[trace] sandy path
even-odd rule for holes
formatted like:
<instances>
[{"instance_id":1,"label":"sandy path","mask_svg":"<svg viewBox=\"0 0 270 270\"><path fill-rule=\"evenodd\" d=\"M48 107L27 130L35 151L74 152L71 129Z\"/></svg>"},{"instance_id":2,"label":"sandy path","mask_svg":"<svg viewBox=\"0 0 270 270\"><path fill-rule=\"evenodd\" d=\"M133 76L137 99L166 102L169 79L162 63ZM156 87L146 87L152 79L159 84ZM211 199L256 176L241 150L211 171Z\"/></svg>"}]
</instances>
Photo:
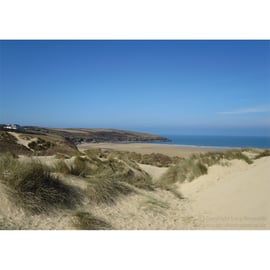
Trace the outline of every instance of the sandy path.
<instances>
[{"instance_id":1,"label":"sandy path","mask_svg":"<svg viewBox=\"0 0 270 270\"><path fill-rule=\"evenodd\" d=\"M149 174L151 176L153 181L155 182L169 169L166 167L158 167L150 165L144 164L138 164L142 170L143 170Z\"/></svg>"},{"instance_id":2,"label":"sandy path","mask_svg":"<svg viewBox=\"0 0 270 270\"><path fill-rule=\"evenodd\" d=\"M7 132L13 136L17 139L17 143L22 145L29 149L29 150L34 151L27 145L30 143L37 140L37 138L33 138L29 140L26 140L20 137L20 134L19 134L15 132Z\"/></svg>"}]
</instances>

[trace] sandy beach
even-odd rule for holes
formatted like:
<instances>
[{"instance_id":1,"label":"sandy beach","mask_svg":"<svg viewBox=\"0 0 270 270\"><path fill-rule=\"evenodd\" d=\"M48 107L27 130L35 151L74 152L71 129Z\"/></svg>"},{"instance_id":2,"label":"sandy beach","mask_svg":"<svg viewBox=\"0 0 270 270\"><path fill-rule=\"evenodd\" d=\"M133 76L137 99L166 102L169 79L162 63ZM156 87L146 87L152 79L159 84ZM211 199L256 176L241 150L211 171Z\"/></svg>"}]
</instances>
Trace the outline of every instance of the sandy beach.
<instances>
[{"instance_id":1,"label":"sandy beach","mask_svg":"<svg viewBox=\"0 0 270 270\"><path fill-rule=\"evenodd\" d=\"M167 144L142 143L82 143L77 146L80 151L84 151L90 149L95 149L99 148L104 149L110 149L120 151L126 151L135 152L143 154L159 153L164 154L170 156L188 157L193 154L203 153L215 151L223 151L227 148L198 147L184 146L179 146Z\"/></svg>"}]
</instances>

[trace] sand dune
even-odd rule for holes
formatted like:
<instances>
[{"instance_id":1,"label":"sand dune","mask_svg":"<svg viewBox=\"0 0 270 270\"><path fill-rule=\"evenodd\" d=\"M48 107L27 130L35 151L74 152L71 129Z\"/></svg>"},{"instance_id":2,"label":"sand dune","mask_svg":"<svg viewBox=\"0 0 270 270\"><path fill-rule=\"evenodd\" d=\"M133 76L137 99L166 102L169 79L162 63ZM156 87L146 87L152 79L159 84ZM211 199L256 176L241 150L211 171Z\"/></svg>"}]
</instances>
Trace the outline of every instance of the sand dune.
<instances>
[{"instance_id":1,"label":"sand dune","mask_svg":"<svg viewBox=\"0 0 270 270\"><path fill-rule=\"evenodd\" d=\"M181 187L183 194L189 198L193 215L198 219L198 226L201 228L216 229L214 228L231 229L270 229L270 206L269 202L270 182L270 158L261 158L251 165L246 164L242 161L233 161L230 167L212 166L208 175L202 176L191 183L185 184Z\"/></svg>"},{"instance_id":2,"label":"sand dune","mask_svg":"<svg viewBox=\"0 0 270 270\"><path fill-rule=\"evenodd\" d=\"M270 216L269 195L270 187L269 183L270 179L270 157L258 159L251 165L239 160L232 161L229 166L215 165L209 168L209 173L196 179L192 182L186 183L179 185L179 189L186 198L179 201L171 194L165 191L159 191L151 194L143 193L122 200L112 207L104 209L97 207L95 209L96 213L110 219L115 226L122 229L270 229ZM160 206L152 208L147 206L147 199L149 202L149 197L153 199L167 204L168 208ZM150 167L144 167L154 175L160 175L160 168L152 166Z\"/></svg>"},{"instance_id":3,"label":"sand dune","mask_svg":"<svg viewBox=\"0 0 270 270\"><path fill-rule=\"evenodd\" d=\"M110 223L114 229L153 229L162 230L167 229L171 230L180 229L270 229L270 207L269 203L270 179L270 157L255 159L253 164L248 164L242 160L236 160L228 161L226 166L216 165L209 167L207 175L203 175L190 182L185 182L176 186L185 198L180 200L170 191L158 189L151 191L136 188L137 192L127 196L120 197L114 204L106 205L94 205L86 199L78 210L92 213ZM74 229L71 210L54 211L47 215L28 215L21 209L16 207L7 199L4 186L0 183L0 224L9 224L9 228L46 229ZM140 168L149 174L155 183L165 172L168 168L143 164L139 164ZM64 176L58 175L64 183L77 187L84 191L87 187L86 178L68 175ZM35 157L42 162L50 166L56 161L55 156ZM20 160L27 161L32 159L20 156Z\"/></svg>"}]
</instances>

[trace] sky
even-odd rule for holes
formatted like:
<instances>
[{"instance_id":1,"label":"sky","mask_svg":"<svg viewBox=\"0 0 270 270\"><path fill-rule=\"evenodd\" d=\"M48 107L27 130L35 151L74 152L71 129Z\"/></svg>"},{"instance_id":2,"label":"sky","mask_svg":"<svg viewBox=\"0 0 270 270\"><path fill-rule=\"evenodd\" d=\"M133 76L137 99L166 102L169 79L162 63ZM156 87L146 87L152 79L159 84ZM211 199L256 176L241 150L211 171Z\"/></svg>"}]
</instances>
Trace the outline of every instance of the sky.
<instances>
[{"instance_id":1,"label":"sky","mask_svg":"<svg viewBox=\"0 0 270 270\"><path fill-rule=\"evenodd\" d=\"M0 45L0 123L12 123L50 127L95 127L124 129L148 132L159 134L208 135L270 135L270 41L254 41L228 41L142 40L84 40L78 41L61 40L9 41L1 40Z\"/></svg>"}]
</instances>

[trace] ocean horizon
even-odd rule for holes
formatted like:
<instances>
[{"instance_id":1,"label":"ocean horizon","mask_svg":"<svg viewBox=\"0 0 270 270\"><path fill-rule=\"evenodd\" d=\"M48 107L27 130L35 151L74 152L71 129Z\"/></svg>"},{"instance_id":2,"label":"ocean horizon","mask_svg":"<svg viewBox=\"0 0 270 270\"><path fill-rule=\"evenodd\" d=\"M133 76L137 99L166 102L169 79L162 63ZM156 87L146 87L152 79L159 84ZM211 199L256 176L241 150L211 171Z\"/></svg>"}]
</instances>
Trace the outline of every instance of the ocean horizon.
<instances>
[{"instance_id":1,"label":"ocean horizon","mask_svg":"<svg viewBox=\"0 0 270 270\"><path fill-rule=\"evenodd\" d=\"M262 148L260 149L270 148L270 136L233 136L211 135L176 135L158 134L171 140L170 142L158 142L158 144L166 144L183 146L206 147L229 148Z\"/></svg>"}]
</instances>

